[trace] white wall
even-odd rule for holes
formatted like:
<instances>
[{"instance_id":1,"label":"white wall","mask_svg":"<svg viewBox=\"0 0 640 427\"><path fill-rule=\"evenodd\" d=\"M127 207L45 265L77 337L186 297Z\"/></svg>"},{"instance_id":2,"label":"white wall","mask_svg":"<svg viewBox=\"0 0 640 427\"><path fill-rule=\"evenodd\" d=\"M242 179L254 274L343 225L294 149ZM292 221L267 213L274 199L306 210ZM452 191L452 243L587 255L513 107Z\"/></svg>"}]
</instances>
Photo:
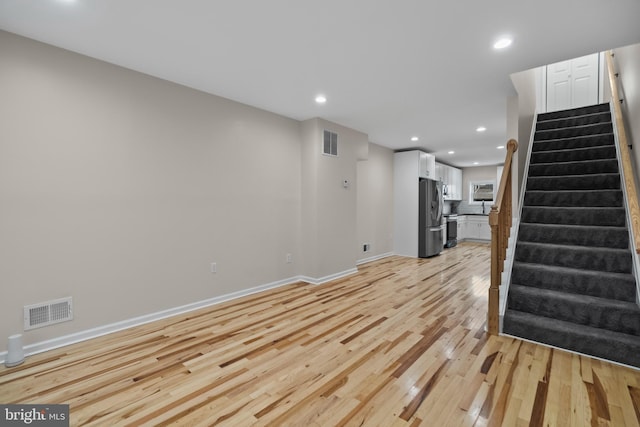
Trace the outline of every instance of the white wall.
<instances>
[{"instance_id":1,"label":"white wall","mask_svg":"<svg viewBox=\"0 0 640 427\"><path fill-rule=\"evenodd\" d=\"M358 215L357 219L358 235L357 248L359 261L370 259L393 252L393 238L391 230L393 229L393 150L374 144L369 144L369 151L368 160L357 162L357 170L358 191L357 195ZM370 244L370 251L365 253L362 246L366 243Z\"/></svg>"},{"instance_id":2,"label":"white wall","mask_svg":"<svg viewBox=\"0 0 640 427\"><path fill-rule=\"evenodd\" d=\"M462 169L463 171L463 201L468 202L469 200L469 191L470 183L474 181L493 181L498 186L497 170L497 166L480 166L478 167L470 167Z\"/></svg>"},{"instance_id":3,"label":"white wall","mask_svg":"<svg viewBox=\"0 0 640 427\"><path fill-rule=\"evenodd\" d=\"M303 255L305 259L305 275L312 282L322 281L336 274L344 274L354 271L358 257L357 246L357 160L366 154L368 143L368 136L360 132L317 118L303 122L302 161L302 201ZM322 137L324 129L338 134L338 156L329 156L322 154ZM350 183L346 189L343 185L344 179Z\"/></svg>"},{"instance_id":4,"label":"white wall","mask_svg":"<svg viewBox=\"0 0 640 427\"><path fill-rule=\"evenodd\" d=\"M357 159L366 157L368 136L321 120L313 120L313 126L7 33L0 32L0 219L0 281L4 293L0 301L0 354L4 349L7 335L22 333L22 306L68 296L74 297L74 321L23 333L27 345L195 302L305 276L322 277L355 268L358 257ZM312 160L307 145L318 141L321 126L338 130L346 144L336 164L325 158ZM381 160L370 163L367 175L388 174L387 165ZM386 235L392 228L381 218L372 225ZM362 209L372 210L381 200L366 198ZM315 235L315 244L310 246L305 241L309 234ZM210 262L217 262L218 273L210 273ZM344 190L340 181L350 179L351 187ZM286 253L292 253L294 263L286 263Z\"/></svg>"},{"instance_id":5,"label":"white wall","mask_svg":"<svg viewBox=\"0 0 640 427\"><path fill-rule=\"evenodd\" d=\"M518 131L519 123L518 125L519 119L518 96L514 96L507 99L507 140L514 139L519 143L518 148L513 156L512 163L512 213L514 218L519 217L519 199L520 189L518 185L519 167L520 156L527 156L520 144Z\"/></svg>"},{"instance_id":6,"label":"white wall","mask_svg":"<svg viewBox=\"0 0 640 427\"><path fill-rule=\"evenodd\" d=\"M313 119L305 121L301 124L301 140L305 142L301 143L301 164L305 165L304 171L301 169L301 241L301 255L302 271L317 278L316 260L319 256L318 231L319 224L318 219L318 159L321 154L319 147L322 142L321 135L322 131L317 120Z\"/></svg>"},{"instance_id":7,"label":"white wall","mask_svg":"<svg viewBox=\"0 0 640 427\"><path fill-rule=\"evenodd\" d=\"M397 255L412 257L418 257L419 235L419 177L420 173L419 162L419 153L415 151L407 151L394 153L393 202L394 209L393 216L394 227L393 246L393 252Z\"/></svg>"},{"instance_id":8,"label":"white wall","mask_svg":"<svg viewBox=\"0 0 640 427\"><path fill-rule=\"evenodd\" d=\"M0 104L0 205L0 279L4 291L0 303L0 338L22 330L22 306L67 296L74 297L74 321L27 332L26 344L65 334L295 276L296 264L285 264L285 252L300 253L300 127L299 122L5 33L0 33L0 91L3 95ZM212 261L217 262L218 274L209 272Z\"/></svg>"},{"instance_id":9,"label":"white wall","mask_svg":"<svg viewBox=\"0 0 640 427\"><path fill-rule=\"evenodd\" d=\"M532 69L510 75L512 82L518 94L518 149L519 153L518 158L518 183L517 188L521 188L525 169L526 157L529 147L531 132L534 126L533 122L537 106L537 95L539 92L539 70Z\"/></svg>"},{"instance_id":10,"label":"white wall","mask_svg":"<svg viewBox=\"0 0 640 427\"><path fill-rule=\"evenodd\" d=\"M629 143L633 145L632 155L634 158L636 171L640 170L640 130L640 44L636 44L630 46L619 48L614 50L615 55L614 60L616 69L619 74L619 82L622 89L621 95L625 102L621 104L625 121L625 126Z\"/></svg>"}]
</instances>

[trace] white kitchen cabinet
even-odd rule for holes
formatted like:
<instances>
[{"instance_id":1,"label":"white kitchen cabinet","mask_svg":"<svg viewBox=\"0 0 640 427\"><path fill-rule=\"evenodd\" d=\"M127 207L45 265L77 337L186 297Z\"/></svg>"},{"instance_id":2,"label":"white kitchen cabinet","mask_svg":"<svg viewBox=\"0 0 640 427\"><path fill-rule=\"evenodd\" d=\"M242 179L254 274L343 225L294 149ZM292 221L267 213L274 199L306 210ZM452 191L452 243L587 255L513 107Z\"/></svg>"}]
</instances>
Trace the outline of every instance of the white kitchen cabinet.
<instances>
[{"instance_id":1,"label":"white kitchen cabinet","mask_svg":"<svg viewBox=\"0 0 640 427\"><path fill-rule=\"evenodd\" d=\"M452 200L451 177L452 179L452 167L445 165L443 165L443 169L444 184L446 184L447 188L447 195L445 196L445 200Z\"/></svg>"},{"instance_id":2,"label":"white kitchen cabinet","mask_svg":"<svg viewBox=\"0 0 640 427\"><path fill-rule=\"evenodd\" d=\"M435 179L442 182L443 186L443 194L444 200L448 200L447 195L445 191L447 182L448 182L446 174L448 166L440 163L435 162L436 171L436 175L434 179Z\"/></svg>"},{"instance_id":3,"label":"white kitchen cabinet","mask_svg":"<svg viewBox=\"0 0 640 427\"><path fill-rule=\"evenodd\" d=\"M491 232L490 227L488 221L488 216L478 215L468 215L467 217L466 238L474 240L482 240L491 241Z\"/></svg>"},{"instance_id":4,"label":"white kitchen cabinet","mask_svg":"<svg viewBox=\"0 0 640 427\"><path fill-rule=\"evenodd\" d=\"M467 231L466 233L467 225L467 217L463 215L461 217L460 214L457 218L457 241L461 241L467 238Z\"/></svg>"},{"instance_id":5,"label":"white kitchen cabinet","mask_svg":"<svg viewBox=\"0 0 640 427\"><path fill-rule=\"evenodd\" d=\"M463 184L462 179L462 170L457 168L450 168L451 174L449 186L451 200L462 200L462 188Z\"/></svg>"},{"instance_id":6,"label":"white kitchen cabinet","mask_svg":"<svg viewBox=\"0 0 640 427\"><path fill-rule=\"evenodd\" d=\"M443 173L444 171L444 167L447 166L436 162L435 165L436 174L434 179L440 181L445 182Z\"/></svg>"},{"instance_id":7,"label":"white kitchen cabinet","mask_svg":"<svg viewBox=\"0 0 640 427\"><path fill-rule=\"evenodd\" d=\"M444 200L462 200L462 170L444 164L436 163L436 179L442 181L446 188L446 193L444 196Z\"/></svg>"},{"instance_id":8,"label":"white kitchen cabinet","mask_svg":"<svg viewBox=\"0 0 640 427\"><path fill-rule=\"evenodd\" d=\"M436 172L435 155L431 154L420 151L415 151L419 156L419 176L425 178L436 179Z\"/></svg>"},{"instance_id":9,"label":"white kitchen cabinet","mask_svg":"<svg viewBox=\"0 0 640 427\"><path fill-rule=\"evenodd\" d=\"M446 173L446 168L449 166L439 163L436 162L436 177L435 179L440 181L444 184L446 184L447 180Z\"/></svg>"}]
</instances>

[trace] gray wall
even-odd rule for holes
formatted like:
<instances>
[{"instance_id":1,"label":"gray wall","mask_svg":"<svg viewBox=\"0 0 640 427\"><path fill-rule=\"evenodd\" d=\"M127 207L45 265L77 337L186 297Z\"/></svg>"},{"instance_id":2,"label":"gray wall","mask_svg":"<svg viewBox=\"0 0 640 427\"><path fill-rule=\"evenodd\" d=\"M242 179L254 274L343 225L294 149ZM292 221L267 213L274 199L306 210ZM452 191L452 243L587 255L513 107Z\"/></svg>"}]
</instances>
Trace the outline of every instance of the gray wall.
<instances>
[{"instance_id":1,"label":"gray wall","mask_svg":"<svg viewBox=\"0 0 640 427\"><path fill-rule=\"evenodd\" d=\"M335 274L347 273L355 268L357 257L357 166L358 158L364 155L368 144L368 136L360 132L317 118L303 122L302 159L302 204L303 254L305 261L305 275L313 281L323 280ZM325 129L338 134L338 156L330 156L322 154L322 136ZM350 184L345 188L343 184L344 179Z\"/></svg>"},{"instance_id":2,"label":"gray wall","mask_svg":"<svg viewBox=\"0 0 640 427\"><path fill-rule=\"evenodd\" d=\"M518 183L517 188L521 188L524 174L527 154L529 147L531 132L533 128L533 121L535 116L537 104L537 72L535 68L517 73L511 74L511 79L518 95L518 172Z\"/></svg>"},{"instance_id":3,"label":"gray wall","mask_svg":"<svg viewBox=\"0 0 640 427\"><path fill-rule=\"evenodd\" d=\"M507 140L514 139L518 142L518 150L514 153L512 161L512 179L511 183L512 187L512 214L514 218L519 218L519 203L520 187L518 186L520 171L520 158L526 156L526 152L520 144L520 138L518 133L519 121L519 117L518 96L513 96L507 98Z\"/></svg>"},{"instance_id":4,"label":"gray wall","mask_svg":"<svg viewBox=\"0 0 640 427\"><path fill-rule=\"evenodd\" d=\"M483 166L463 168L463 183L462 202L468 202L469 200L470 183L473 181L493 181L497 185L499 184L497 176L497 165L495 166ZM488 203L486 208L488 213L490 207Z\"/></svg>"},{"instance_id":5,"label":"gray wall","mask_svg":"<svg viewBox=\"0 0 640 427\"><path fill-rule=\"evenodd\" d=\"M361 175L358 171L358 159L367 157L367 135L319 120L303 123L0 31L0 207L0 281L4 293L0 301L0 353L5 349L6 336L22 332L22 306L68 296L74 297L74 321L25 332L26 345L203 300L302 277L320 278L355 268L359 254L359 235L390 234L392 229L384 217L358 226L358 210L372 210L380 201L374 198L357 199L360 180L380 174L388 175L387 154L374 148L374 160ZM320 152L320 130L328 126L340 132L345 148L338 159L312 158ZM210 273L210 262L217 262L218 273ZM350 179L350 189L343 189L341 179ZM390 250L390 244L380 243L380 253ZM292 253L294 263L286 263L286 253Z\"/></svg>"},{"instance_id":6,"label":"gray wall","mask_svg":"<svg viewBox=\"0 0 640 427\"><path fill-rule=\"evenodd\" d=\"M622 106L628 142L633 145L633 149L631 153L635 162L636 176L640 165L640 146L638 143L640 140L640 44L635 44L630 46L619 48L614 50L615 55L614 60L616 70L619 72L620 85L622 89L621 95L624 100Z\"/></svg>"},{"instance_id":7,"label":"gray wall","mask_svg":"<svg viewBox=\"0 0 640 427\"><path fill-rule=\"evenodd\" d=\"M358 161L357 168L358 192L357 196L358 216L357 220L358 232L357 248L359 261L377 257L392 252L393 246L393 151L387 148L374 144L369 144L368 161ZM364 253L363 248L364 243L370 244L369 252Z\"/></svg>"}]
</instances>

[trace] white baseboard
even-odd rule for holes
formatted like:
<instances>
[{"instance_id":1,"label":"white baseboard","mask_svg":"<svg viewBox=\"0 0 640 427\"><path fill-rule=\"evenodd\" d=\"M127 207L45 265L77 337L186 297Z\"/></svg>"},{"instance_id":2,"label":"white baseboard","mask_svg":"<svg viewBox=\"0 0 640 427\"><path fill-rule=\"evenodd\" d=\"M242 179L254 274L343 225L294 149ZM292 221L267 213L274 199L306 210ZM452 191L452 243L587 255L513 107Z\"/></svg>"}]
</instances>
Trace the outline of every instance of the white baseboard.
<instances>
[{"instance_id":1,"label":"white baseboard","mask_svg":"<svg viewBox=\"0 0 640 427\"><path fill-rule=\"evenodd\" d=\"M24 349L25 356L29 356L73 344L155 321L214 305L260 292L298 282L306 282L313 285L318 285L354 274L358 272L357 268L347 270L319 278L314 278L306 276L296 276L251 288L172 308L117 322L32 344L26 345ZM369 262L393 255L389 253L358 262ZM8 351L2 351L0 355L0 363L4 363Z\"/></svg>"},{"instance_id":2,"label":"white baseboard","mask_svg":"<svg viewBox=\"0 0 640 427\"><path fill-rule=\"evenodd\" d=\"M393 256L392 252L382 254L363 259L357 261L355 265L360 265L371 262L375 261L388 257Z\"/></svg>"},{"instance_id":3,"label":"white baseboard","mask_svg":"<svg viewBox=\"0 0 640 427\"><path fill-rule=\"evenodd\" d=\"M300 276L300 280L314 285L318 285L354 274L358 272L357 268L353 268L348 270L319 278L313 278L306 276Z\"/></svg>"},{"instance_id":4,"label":"white baseboard","mask_svg":"<svg viewBox=\"0 0 640 427\"><path fill-rule=\"evenodd\" d=\"M172 308L110 324L32 344L24 346L24 350L25 356L29 356L80 342L133 327L185 313L242 297L294 283L302 281L308 281L299 276L294 277L223 295L177 307ZM0 353L0 363L4 363L8 351L4 351Z\"/></svg>"}]
</instances>

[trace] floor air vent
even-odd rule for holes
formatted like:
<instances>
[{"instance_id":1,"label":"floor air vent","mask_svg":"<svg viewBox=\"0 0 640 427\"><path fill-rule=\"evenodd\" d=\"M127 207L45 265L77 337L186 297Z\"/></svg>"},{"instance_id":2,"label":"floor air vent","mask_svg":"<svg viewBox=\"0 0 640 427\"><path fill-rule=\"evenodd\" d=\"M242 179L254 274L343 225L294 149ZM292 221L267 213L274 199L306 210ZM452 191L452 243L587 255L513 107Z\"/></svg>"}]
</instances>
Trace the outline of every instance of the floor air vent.
<instances>
[{"instance_id":1,"label":"floor air vent","mask_svg":"<svg viewBox=\"0 0 640 427\"><path fill-rule=\"evenodd\" d=\"M72 298L68 297L43 303L26 306L24 306L24 330L32 329L47 326L58 323L68 321L73 319Z\"/></svg>"}]
</instances>

